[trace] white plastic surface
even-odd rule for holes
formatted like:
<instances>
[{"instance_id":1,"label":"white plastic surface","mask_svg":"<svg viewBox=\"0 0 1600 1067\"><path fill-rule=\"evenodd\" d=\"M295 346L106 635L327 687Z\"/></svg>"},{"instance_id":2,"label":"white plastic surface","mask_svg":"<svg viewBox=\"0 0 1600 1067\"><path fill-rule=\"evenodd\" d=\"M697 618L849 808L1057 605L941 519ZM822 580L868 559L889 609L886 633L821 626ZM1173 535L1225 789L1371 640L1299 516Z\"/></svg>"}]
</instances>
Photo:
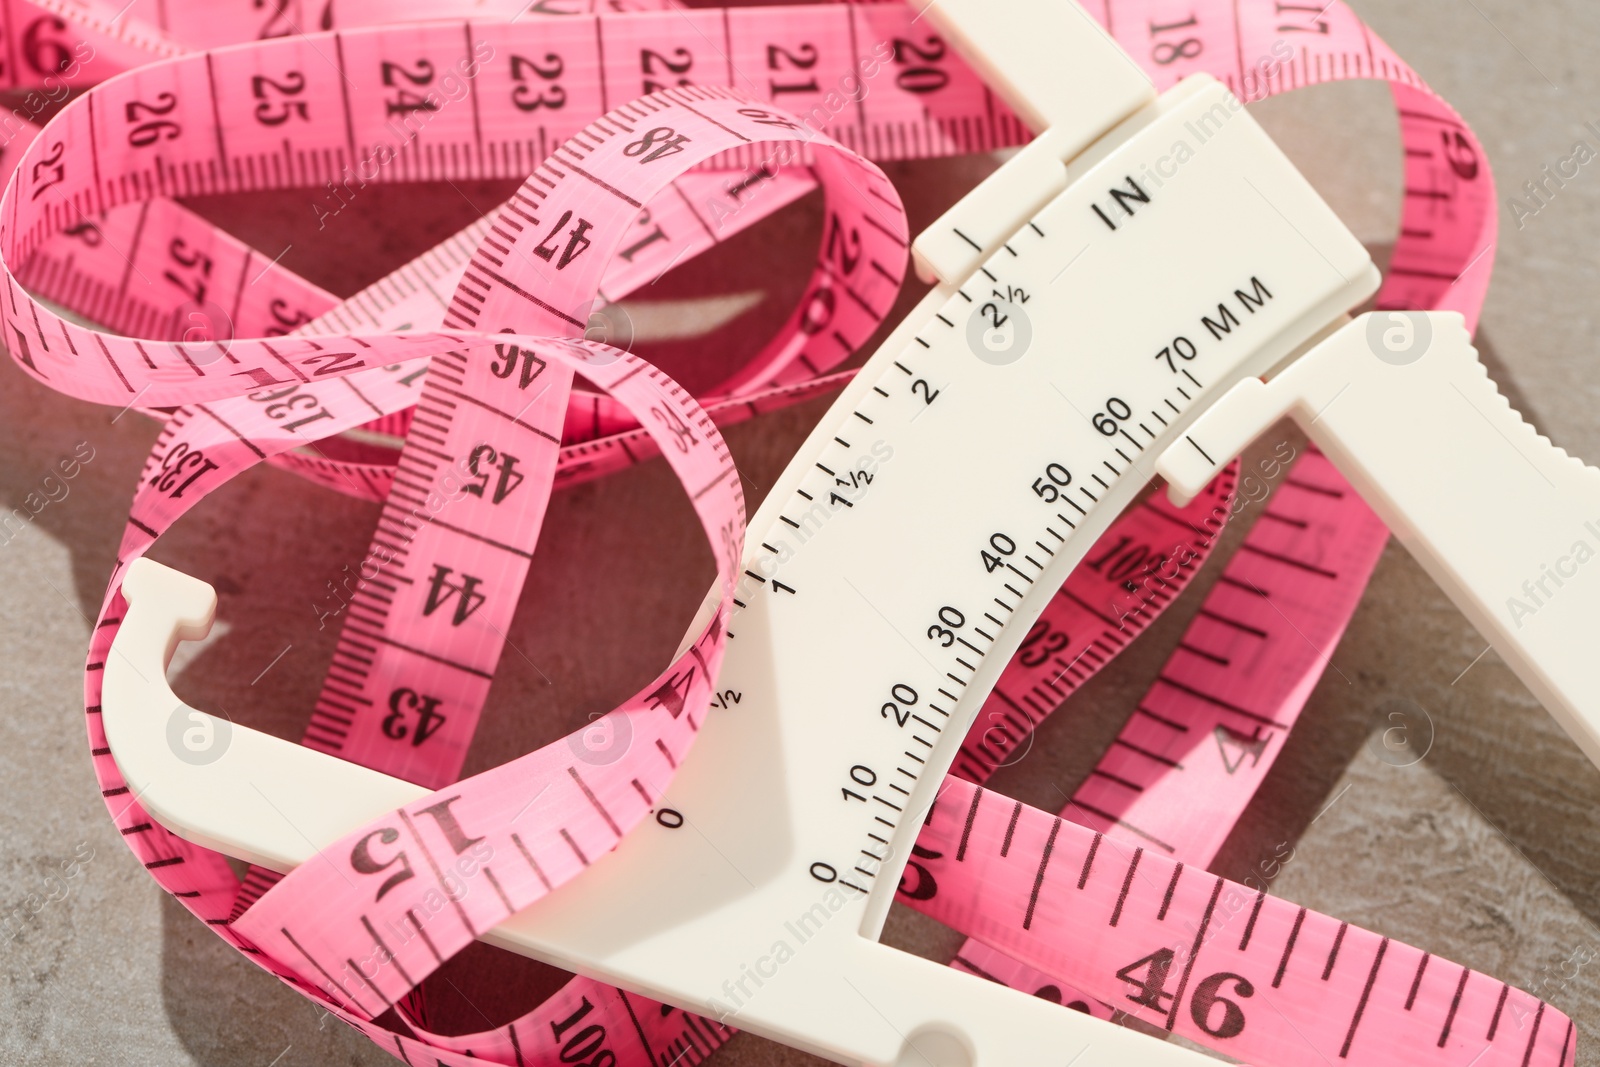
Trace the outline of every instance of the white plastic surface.
<instances>
[{"instance_id":1,"label":"white plastic surface","mask_svg":"<svg viewBox=\"0 0 1600 1067\"><path fill-rule=\"evenodd\" d=\"M1064 159L1076 154L1123 118L1155 99L1156 93L1148 76L1078 3L1059 0L932 0L923 11L1000 97L1036 132L1051 128L1064 138Z\"/></svg>"},{"instance_id":2,"label":"white plastic surface","mask_svg":"<svg viewBox=\"0 0 1600 1067\"><path fill-rule=\"evenodd\" d=\"M963 198L914 241L915 270L924 282L960 283L1016 228L1016 221L1038 210L1067 186L1066 162L1157 98L1148 77L1077 4L1040 0L934 0L925 13L985 80L1039 135L1009 160L977 191ZM1004 64L991 61L989 57L1004 57Z\"/></svg>"},{"instance_id":3,"label":"white plastic surface","mask_svg":"<svg viewBox=\"0 0 1600 1067\"><path fill-rule=\"evenodd\" d=\"M665 798L694 833L645 824L577 881L508 921L485 939L848 1064L1010 1067L1038 1061L1041 1048L1085 1066L1203 1062L1194 1054L875 942L925 811L984 696L1061 580L1154 472L1153 461L1213 396L1279 362L1377 287L1368 255L1226 90L1205 78L1168 95L1124 145L1103 147L1079 180L1031 218L1013 213L1010 236L964 285L936 287L876 353L819 425L751 521L745 567L786 587L751 580L741 591L719 687L743 694L735 709L713 710ZM125 586L132 603L111 659L127 656L139 669L108 673L103 709L115 756L151 813L168 828L237 856L291 863L415 794L349 764L234 728L231 748L202 770L160 752L172 698L158 671L173 627L199 619L197 584L140 561ZM891 829L841 798L840 785L856 763L914 785ZM830 917L752 998L734 997L731 984L819 903ZM1021 544L1057 545L1026 578L986 571L977 551L999 529ZM1207 134L1176 174L1131 202L1108 195L1194 130ZM943 729L898 725L879 710L897 684L914 688ZM264 810L259 800L293 794L314 834L302 836ZM1050 504L1035 486L1053 463L1071 468L1070 503ZM826 862L866 892L846 895L809 874L813 863ZM1158 355L1182 335L1195 340L1196 357L1171 366ZM841 473L869 473L846 506L831 501ZM962 644L930 640L929 628L960 613ZM996 212L1019 207L985 185Z\"/></svg>"},{"instance_id":4,"label":"white plastic surface","mask_svg":"<svg viewBox=\"0 0 1600 1067\"><path fill-rule=\"evenodd\" d=\"M1231 457L1279 418L1292 415L1592 760L1600 766L1600 672L1595 661L1600 629L1600 472L1557 448L1534 431L1498 392L1474 350L1461 318L1453 313L1380 312L1358 318L1266 383L1248 379L1218 401L1161 457L1157 470L1172 483L1173 500L1188 500L1208 482L1217 465L1202 457Z\"/></svg>"}]
</instances>

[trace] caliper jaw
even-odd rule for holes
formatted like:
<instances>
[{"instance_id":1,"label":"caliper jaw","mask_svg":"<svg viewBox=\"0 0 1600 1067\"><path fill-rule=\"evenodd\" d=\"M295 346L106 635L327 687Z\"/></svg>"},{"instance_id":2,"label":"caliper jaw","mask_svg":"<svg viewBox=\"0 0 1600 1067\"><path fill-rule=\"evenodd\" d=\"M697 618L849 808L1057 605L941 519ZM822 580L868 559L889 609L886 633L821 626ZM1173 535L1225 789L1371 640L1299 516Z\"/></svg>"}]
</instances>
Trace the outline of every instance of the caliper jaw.
<instances>
[{"instance_id":1,"label":"caliper jaw","mask_svg":"<svg viewBox=\"0 0 1600 1067\"><path fill-rule=\"evenodd\" d=\"M1267 381L1244 380L1205 411L1187 431L1192 441L1170 447L1156 463L1177 503L1192 499L1215 474L1217 459L1236 455L1277 420L1288 415L1301 426L1595 764L1600 765L1600 672L1594 668L1594 638L1600 631L1600 472L1556 447L1529 426L1498 391L1478 359L1460 314L1379 311L1351 322Z\"/></svg>"}]
</instances>

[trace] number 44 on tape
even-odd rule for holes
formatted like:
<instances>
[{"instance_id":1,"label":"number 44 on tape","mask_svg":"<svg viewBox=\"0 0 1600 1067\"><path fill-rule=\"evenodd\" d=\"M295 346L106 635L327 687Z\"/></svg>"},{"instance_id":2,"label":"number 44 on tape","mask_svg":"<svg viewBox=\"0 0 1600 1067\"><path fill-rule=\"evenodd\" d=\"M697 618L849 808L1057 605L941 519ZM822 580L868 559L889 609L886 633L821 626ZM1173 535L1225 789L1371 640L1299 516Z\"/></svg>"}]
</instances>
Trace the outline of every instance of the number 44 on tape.
<instances>
[{"instance_id":1,"label":"number 44 on tape","mask_svg":"<svg viewBox=\"0 0 1600 1067\"><path fill-rule=\"evenodd\" d=\"M1600 687L1592 663L1600 587L1563 571L1553 588L1542 565L1600 541L1600 475L1533 434L1489 382L1458 315L1422 313L1344 320L1379 280L1364 250L1221 85L1197 75L1162 95L1070 0L936 0L927 13L1039 136L916 241L918 269L937 284L839 398L751 522L752 544L781 540L786 510L857 452L862 424L895 450L866 497L783 561L782 596L763 586L737 617L719 685L741 693L739 708L711 715L661 803L695 823L695 835L639 830L582 877L582 889L554 893L483 934L486 940L706 1015L726 1014L725 986L828 893L843 901L737 1012L738 1026L844 1063L936 1067L1197 1062L1194 1054L877 943L895 886L960 742L989 689L1060 581L1155 472L1185 501L1278 417L1295 418L1591 757L1600 763ZM123 581L130 608L106 666L102 716L115 760L143 807L177 835L286 871L427 790L238 726L223 757L202 766L176 757L163 736L175 698L163 675L176 644L207 631L216 599L205 584L141 559ZM998 529L1054 549L1021 591L957 563ZM1155 189L1135 179L1191 125L1214 131L1178 175ZM902 783L894 803L839 804L850 766ZM861 718L859 709L907 692L924 694L925 729ZM981 452L986 467L957 509L936 505L951 473ZM1174 341L1197 308L1229 309L1202 343ZM1078 888L1104 886L1115 926L1123 905L1115 881L1091 880L1092 846ZM905 538L909 522L938 506L937 534ZM253 819L256 789L285 819ZM1056 490L1048 507L1030 487L1044 474ZM1553 1046L1537 1062L1564 1063L1569 1051Z\"/></svg>"}]
</instances>

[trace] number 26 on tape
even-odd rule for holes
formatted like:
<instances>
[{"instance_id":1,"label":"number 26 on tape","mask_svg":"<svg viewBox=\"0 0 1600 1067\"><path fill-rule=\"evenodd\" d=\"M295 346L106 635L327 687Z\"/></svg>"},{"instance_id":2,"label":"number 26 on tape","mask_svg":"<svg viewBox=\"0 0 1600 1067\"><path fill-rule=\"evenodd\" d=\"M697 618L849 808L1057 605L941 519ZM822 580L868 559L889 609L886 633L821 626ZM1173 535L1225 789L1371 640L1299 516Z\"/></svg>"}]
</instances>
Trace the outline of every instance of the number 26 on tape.
<instances>
[{"instance_id":1,"label":"number 26 on tape","mask_svg":"<svg viewBox=\"0 0 1600 1067\"><path fill-rule=\"evenodd\" d=\"M160 117L171 113L177 106L177 97L169 92L162 92L156 95L155 104L132 99L125 106L125 117L128 125L132 127L128 133L128 142L131 147L146 147L156 144L160 139L173 140L181 136L182 128L177 122Z\"/></svg>"}]
</instances>

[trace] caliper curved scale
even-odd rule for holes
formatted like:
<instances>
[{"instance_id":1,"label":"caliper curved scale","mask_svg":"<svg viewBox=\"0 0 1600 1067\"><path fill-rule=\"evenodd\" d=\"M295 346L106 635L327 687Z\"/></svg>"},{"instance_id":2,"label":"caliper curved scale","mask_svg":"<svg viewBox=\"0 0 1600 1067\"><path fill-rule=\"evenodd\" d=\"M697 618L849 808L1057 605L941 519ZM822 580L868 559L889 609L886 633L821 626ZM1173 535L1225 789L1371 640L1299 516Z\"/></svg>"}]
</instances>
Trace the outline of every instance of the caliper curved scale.
<instances>
[{"instance_id":1,"label":"caliper curved scale","mask_svg":"<svg viewBox=\"0 0 1600 1067\"><path fill-rule=\"evenodd\" d=\"M940 0L929 13L1021 113L1050 127L917 241L918 268L938 283L835 403L750 523L748 570L719 687L742 694L734 708L714 710L664 800L694 832L644 826L580 879L491 931L484 939L845 1063L959 1065L1034 1062L1044 1048L1087 1064L1174 1063L1196 1055L877 943L898 875L967 725L1056 586L1158 468L1190 492L1277 412L1304 410L1336 359L1360 361L1360 328L1347 327L1264 387L1256 378L1327 336L1378 283L1367 254L1231 95L1209 78L1192 78L1162 96L1078 8L1065 0L993 8L975 0ZM123 581L130 608L107 665L103 713L112 753L142 805L173 832L240 858L285 871L361 825L425 794L412 785L240 727L221 760L196 768L166 747L163 724L177 702L163 675L177 642L204 634L216 600L204 583L140 560ZM1429 501L1418 504L1414 479L1368 447L1365 389L1324 408L1310 430L1406 538L1406 516L1428 507L1413 547L1510 658L1571 729L1596 707L1564 645L1518 643L1529 629L1496 628L1470 536L1439 496L1459 455L1449 444L1478 415L1447 407L1427 370L1387 384L1409 388L1442 455L1429 465ZM1441 323L1423 369L1449 363L1464 395L1491 404L1460 366L1475 366L1463 330ZM1563 507L1600 511L1597 476L1550 462ZM1553 623L1595 615L1577 592L1545 603ZM1496 545L1543 544L1503 508ZM978 560L998 534L1017 548L993 571ZM1226 405L1190 426L1223 393Z\"/></svg>"}]
</instances>

